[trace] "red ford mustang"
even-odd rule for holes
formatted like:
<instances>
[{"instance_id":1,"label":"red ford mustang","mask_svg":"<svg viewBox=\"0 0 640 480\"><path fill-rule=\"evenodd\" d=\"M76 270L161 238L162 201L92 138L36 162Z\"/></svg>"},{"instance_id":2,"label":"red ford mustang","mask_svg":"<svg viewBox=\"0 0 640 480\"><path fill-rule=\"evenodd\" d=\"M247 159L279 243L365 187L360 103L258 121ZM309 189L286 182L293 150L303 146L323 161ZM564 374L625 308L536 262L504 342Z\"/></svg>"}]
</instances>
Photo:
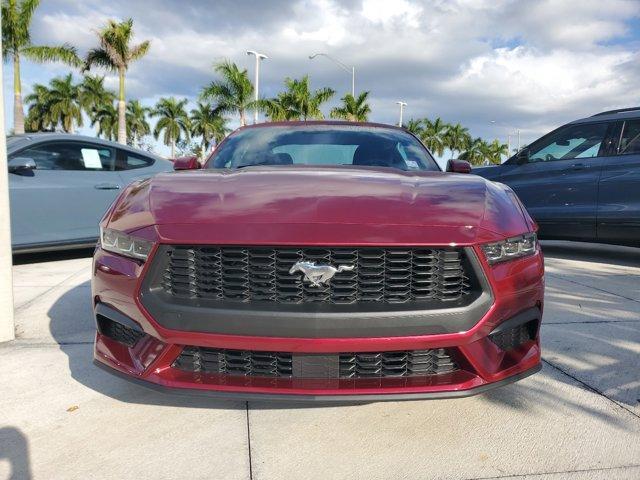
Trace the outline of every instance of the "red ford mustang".
<instances>
[{"instance_id":1,"label":"red ford mustang","mask_svg":"<svg viewBox=\"0 0 640 480\"><path fill-rule=\"evenodd\" d=\"M509 187L467 174L467 162L451 162L444 173L418 139L401 129L383 125L334 122L268 123L239 129L220 144L201 171L192 159L177 160L175 169L194 169L157 176L128 186L101 220L101 238L94 257L92 296L97 325L95 363L146 385L169 391L268 399L362 400L461 397L524 378L540 369L539 330L543 304L543 258L536 239L536 225Z\"/></svg>"}]
</instances>

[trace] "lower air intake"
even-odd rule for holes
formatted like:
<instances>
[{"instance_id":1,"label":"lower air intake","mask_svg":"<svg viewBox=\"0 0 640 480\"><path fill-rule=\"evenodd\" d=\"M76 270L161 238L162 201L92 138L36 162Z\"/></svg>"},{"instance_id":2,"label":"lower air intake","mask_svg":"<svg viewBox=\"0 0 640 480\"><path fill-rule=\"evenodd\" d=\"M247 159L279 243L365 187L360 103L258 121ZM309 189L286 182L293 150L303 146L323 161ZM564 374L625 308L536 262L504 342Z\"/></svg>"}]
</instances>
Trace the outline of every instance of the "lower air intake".
<instances>
[{"instance_id":1,"label":"lower air intake","mask_svg":"<svg viewBox=\"0 0 640 480\"><path fill-rule=\"evenodd\" d=\"M489 337L493 343L497 345L502 350L506 351L514 349L527 342L534 340L537 336L538 324L538 320L531 320L531 321L507 330L492 334Z\"/></svg>"},{"instance_id":2,"label":"lower air intake","mask_svg":"<svg viewBox=\"0 0 640 480\"><path fill-rule=\"evenodd\" d=\"M101 334L106 336L118 342L131 347L135 346L137 343L145 334L145 332L137 331L122 324L112 320L102 315L97 315L98 328Z\"/></svg>"},{"instance_id":3,"label":"lower air intake","mask_svg":"<svg viewBox=\"0 0 640 480\"><path fill-rule=\"evenodd\" d=\"M448 349L355 353L342 353L317 355L311 354L295 354L288 352L269 352L221 349L187 346L173 363L172 367L185 371L241 376L356 379L364 378L416 377L449 373L458 369Z\"/></svg>"}]
</instances>

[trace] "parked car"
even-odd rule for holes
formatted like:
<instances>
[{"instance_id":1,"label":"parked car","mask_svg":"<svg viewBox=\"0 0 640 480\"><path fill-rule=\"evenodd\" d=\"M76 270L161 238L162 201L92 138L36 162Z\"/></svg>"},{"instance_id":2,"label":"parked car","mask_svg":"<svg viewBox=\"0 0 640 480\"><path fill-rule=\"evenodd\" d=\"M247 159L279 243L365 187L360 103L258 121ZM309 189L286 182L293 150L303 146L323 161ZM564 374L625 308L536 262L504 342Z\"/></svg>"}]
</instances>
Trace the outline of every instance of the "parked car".
<instances>
[{"instance_id":1,"label":"parked car","mask_svg":"<svg viewBox=\"0 0 640 480\"><path fill-rule=\"evenodd\" d=\"M91 295L98 329L94 357L97 365L149 387L211 395L327 401L457 397L475 394L525 377L540 369L539 329L543 300L543 259L536 240L535 225L510 188L469 174L469 163L454 160L443 173L419 139L399 128L369 123L322 122L290 122L243 127L222 141L202 170L195 159L177 159L174 168L194 170L159 175L128 188L101 221L101 242L95 253Z\"/></svg>"},{"instance_id":2,"label":"parked car","mask_svg":"<svg viewBox=\"0 0 640 480\"><path fill-rule=\"evenodd\" d=\"M135 180L172 170L172 163L149 153L112 142L78 135L51 133L39 133L7 137L11 220L12 248L15 253L78 247L94 246L98 238L98 224L103 214L125 186Z\"/></svg>"},{"instance_id":3,"label":"parked car","mask_svg":"<svg viewBox=\"0 0 640 480\"><path fill-rule=\"evenodd\" d=\"M640 246L640 107L605 112L564 125L537 140L500 166L473 169L473 173L509 185L517 194L540 227L540 238L601 242Z\"/></svg>"}]
</instances>

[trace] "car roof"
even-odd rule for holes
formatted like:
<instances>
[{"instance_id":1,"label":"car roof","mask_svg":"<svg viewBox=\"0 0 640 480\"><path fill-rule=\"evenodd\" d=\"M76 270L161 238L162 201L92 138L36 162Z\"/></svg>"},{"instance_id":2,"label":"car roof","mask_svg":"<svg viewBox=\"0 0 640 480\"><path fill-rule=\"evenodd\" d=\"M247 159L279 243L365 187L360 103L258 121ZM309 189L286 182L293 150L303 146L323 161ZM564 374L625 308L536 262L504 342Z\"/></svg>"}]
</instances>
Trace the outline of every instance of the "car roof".
<instances>
[{"instance_id":1,"label":"car roof","mask_svg":"<svg viewBox=\"0 0 640 480\"><path fill-rule=\"evenodd\" d=\"M134 153L141 154L156 159L166 160L158 155L115 142L95 137L67 133L49 132L38 132L34 133L27 133L19 135L12 135L7 138L7 145L11 150L20 149L32 144L36 144L51 141L65 141L88 142L96 144L120 149Z\"/></svg>"},{"instance_id":2,"label":"car roof","mask_svg":"<svg viewBox=\"0 0 640 480\"><path fill-rule=\"evenodd\" d=\"M631 108L626 108L602 112L597 114L570 122L569 124L574 124L589 123L610 121L623 120L635 118L640 118L640 107L633 107Z\"/></svg>"},{"instance_id":3,"label":"car roof","mask_svg":"<svg viewBox=\"0 0 640 480\"><path fill-rule=\"evenodd\" d=\"M356 122L341 120L307 120L305 121L287 121L265 122L241 127L237 130L257 128L282 127L282 126L291 127L318 126L326 125L333 126L346 126L369 127L393 129L407 132L405 128L395 125L371 122Z\"/></svg>"}]
</instances>

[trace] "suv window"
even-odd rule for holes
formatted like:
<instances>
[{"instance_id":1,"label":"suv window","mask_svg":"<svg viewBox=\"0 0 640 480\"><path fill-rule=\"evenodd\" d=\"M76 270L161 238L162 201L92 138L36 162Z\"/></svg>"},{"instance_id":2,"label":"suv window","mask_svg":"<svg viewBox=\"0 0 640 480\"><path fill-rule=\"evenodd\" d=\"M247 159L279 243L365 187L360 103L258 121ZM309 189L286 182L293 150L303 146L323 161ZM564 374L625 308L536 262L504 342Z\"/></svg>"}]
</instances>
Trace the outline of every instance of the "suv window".
<instances>
[{"instance_id":1,"label":"suv window","mask_svg":"<svg viewBox=\"0 0 640 480\"><path fill-rule=\"evenodd\" d=\"M637 120L625 121L620 139L620 143L618 147L618 154L623 155L640 154L640 119Z\"/></svg>"},{"instance_id":2,"label":"suv window","mask_svg":"<svg viewBox=\"0 0 640 480\"><path fill-rule=\"evenodd\" d=\"M65 170L88 171L98 171L113 170L115 155L114 149L107 147L77 142L55 142L57 143L41 144L24 150L13 155L17 157L26 157L34 160L38 170Z\"/></svg>"},{"instance_id":3,"label":"suv window","mask_svg":"<svg viewBox=\"0 0 640 480\"><path fill-rule=\"evenodd\" d=\"M529 162L541 162L579 158L597 157L608 127L608 123L598 123L596 124L583 124L571 125L561 128L550 135L531 145L529 149Z\"/></svg>"},{"instance_id":4,"label":"suv window","mask_svg":"<svg viewBox=\"0 0 640 480\"><path fill-rule=\"evenodd\" d=\"M121 151L122 159L122 163L119 160L117 170L128 170L142 168L150 166L154 164L155 160L151 158L136 154L126 151Z\"/></svg>"}]
</instances>

